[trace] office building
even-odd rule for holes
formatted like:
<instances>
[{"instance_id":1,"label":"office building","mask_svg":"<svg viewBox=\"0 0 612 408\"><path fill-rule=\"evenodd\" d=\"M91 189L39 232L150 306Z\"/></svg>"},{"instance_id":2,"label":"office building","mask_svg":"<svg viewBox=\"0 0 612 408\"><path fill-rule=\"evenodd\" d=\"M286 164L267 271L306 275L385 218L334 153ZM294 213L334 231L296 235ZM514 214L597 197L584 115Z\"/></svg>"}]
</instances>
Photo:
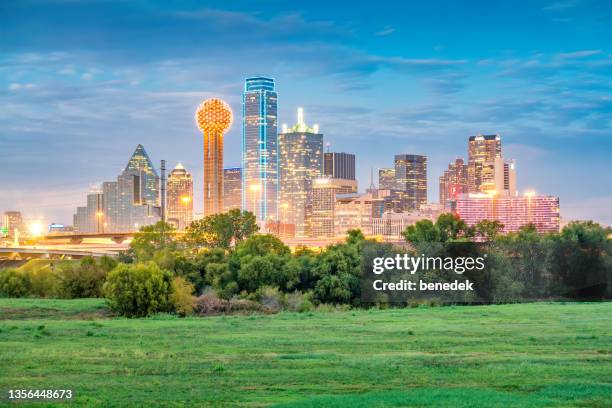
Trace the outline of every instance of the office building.
<instances>
[{"instance_id":1,"label":"office building","mask_svg":"<svg viewBox=\"0 0 612 408\"><path fill-rule=\"evenodd\" d=\"M312 203L312 222L311 233L313 238L326 237L334 237L334 222L335 216L336 198L343 190L342 186L336 183L334 178L327 177L323 177L313 180L313 185L312 192L313 196Z\"/></svg>"},{"instance_id":2,"label":"office building","mask_svg":"<svg viewBox=\"0 0 612 408\"><path fill-rule=\"evenodd\" d=\"M332 152L326 152L324 155L324 166L323 170L324 176L340 179L355 180L355 154Z\"/></svg>"},{"instance_id":3,"label":"office building","mask_svg":"<svg viewBox=\"0 0 612 408\"><path fill-rule=\"evenodd\" d=\"M268 222L277 222L279 215L278 210L279 192L277 116L277 96L273 79L264 77L253 77L246 79L243 97L243 134L242 169L243 173L242 192L242 208L254 213L261 226Z\"/></svg>"},{"instance_id":4,"label":"office building","mask_svg":"<svg viewBox=\"0 0 612 408\"><path fill-rule=\"evenodd\" d=\"M168 223L173 224L178 230L183 230L190 225L193 219L193 181L192 176L181 163L178 163L174 169L170 173L167 180L167 207L166 218Z\"/></svg>"},{"instance_id":5,"label":"office building","mask_svg":"<svg viewBox=\"0 0 612 408\"><path fill-rule=\"evenodd\" d=\"M514 197L512 196L516 196L516 179L515 164L514 160L510 161L505 161L503 157L500 156L496 157L494 162L495 184L494 190L488 192L491 194Z\"/></svg>"},{"instance_id":6,"label":"office building","mask_svg":"<svg viewBox=\"0 0 612 408\"><path fill-rule=\"evenodd\" d=\"M366 235L372 235L372 221L375 214L375 209L376 193L375 190L360 194L337 194L334 212L334 234L337 236L345 236L350 229L360 229Z\"/></svg>"},{"instance_id":7,"label":"office building","mask_svg":"<svg viewBox=\"0 0 612 408\"><path fill-rule=\"evenodd\" d=\"M397 189L407 194L408 211L418 210L420 206L427 203L427 156L408 154L395 155L395 180Z\"/></svg>"},{"instance_id":8,"label":"office building","mask_svg":"<svg viewBox=\"0 0 612 408\"><path fill-rule=\"evenodd\" d=\"M382 168L378 170L378 186L379 190L396 190L395 173L395 168Z\"/></svg>"},{"instance_id":9,"label":"office building","mask_svg":"<svg viewBox=\"0 0 612 408\"><path fill-rule=\"evenodd\" d=\"M527 194L523 196L505 197L481 193L464 195L457 198L455 213L469 225L472 226L483 220L496 220L503 224L503 233L516 232L522 227L529 224L534 224L539 233L558 232L560 223L559 198L551 196L540 196L533 194Z\"/></svg>"},{"instance_id":10,"label":"office building","mask_svg":"<svg viewBox=\"0 0 612 408\"><path fill-rule=\"evenodd\" d=\"M297 123L289 129L284 125L278 139L280 179L280 222L286 224L294 224L296 237L307 237L311 235L312 200L312 184L314 179L321 177L323 168L323 134L319 133L317 125L310 127L305 124L302 108L298 108Z\"/></svg>"},{"instance_id":11,"label":"office building","mask_svg":"<svg viewBox=\"0 0 612 408\"><path fill-rule=\"evenodd\" d=\"M215 214L223 211L223 134L230 128L232 121L232 113L228 104L217 98L210 98L203 102L198 108L196 112L196 123L203 134L204 146L204 157L203 164L204 168L203 181L203 210L204 216Z\"/></svg>"},{"instance_id":12,"label":"office building","mask_svg":"<svg viewBox=\"0 0 612 408\"><path fill-rule=\"evenodd\" d=\"M159 178L148 155L142 145L138 145L134 153L122 173L118 176L116 181L102 183L102 188L88 193L86 206L78 207L73 218L75 231L81 233L129 232L136 231L143 226L153 224L161 219L160 207L154 203L159 203Z\"/></svg>"},{"instance_id":13,"label":"office building","mask_svg":"<svg viewBox=\"0 0 612 408\"><path fill-rule=\"evenodd\" d=\"M501 149L501 138L499 134L489 135L480 135L470 136L468 142L468 189L469 193L476 193L480 192L487 193L495 190L495 158L502 156Z\"/></svg>"},{"instance_id":14,"label":"office building","mask_svg":"<svg viewBox=\"0 0 612 408\"><path fill-rule=\"evenodd\" d=\"M17 234L24 233L23 228L24 230L22 215L20 211L6 211L3 215L3 220L2 225L6 230L6 235L13 238L17 232Z\"/></svg>"},{"instance_id":15,"label":"office building","mask_svg":"<svg viewBox=\"0 0 612 408\"><path fill-rule=\"evenodd\" d=\"M439 179L439 201L442 206L448 209L452 209L456 198L463 194L468 194L468 177L467 166L462 158L457 158L455 161L450 163L447 168Z\"/></svg>"},{"instance_id":16,"label":"office building","mask_svg":"<svg viewBox=\"0 0 612 408\"><path fill-rule=\"evenodd\" d=\"M242 181L242 169L239 167L233 167L223 169L223 211L226 212L233 209L241 209Z\"/></svg>"}]
</instances>

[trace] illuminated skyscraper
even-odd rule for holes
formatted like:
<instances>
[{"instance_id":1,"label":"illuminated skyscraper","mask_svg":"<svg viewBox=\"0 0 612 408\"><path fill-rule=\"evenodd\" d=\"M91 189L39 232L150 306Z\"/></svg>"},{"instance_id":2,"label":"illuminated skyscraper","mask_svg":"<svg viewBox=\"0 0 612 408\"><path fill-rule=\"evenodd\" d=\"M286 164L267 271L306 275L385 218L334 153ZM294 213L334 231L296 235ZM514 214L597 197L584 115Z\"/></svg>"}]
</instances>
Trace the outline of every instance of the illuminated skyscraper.
<instances>
[{"instance_id":1,"label":"illuminated skyscraper","mask_svg":"<svg viewBox=\"0 0 612 408\"><path fill-rule=\"evenodd\" d=\"M324 175L334 178L339 179L355 180L355 156L354 154L339 152L326 152L324 155L324 167L323 171Z\"/></svg>"},{"instance_id":2,"label":"illuminated skyscraper","mask_svg":"<svg viewBox=\"0 0 612 408\"><path fill-rule=\"evenodd\" d=\"M459 196L459 195L468 193L468 187L467 166L462 158L457 158L455 161L450 163L447 169L439 179L439 190L440 204L444 207L451 209L454 202Z\"/></svg>"},{"instance_id":3,"label":"illuminated skyscraper","mask_svg":"<svg viewBox=\"0 0 612 408\"><path fill-rule=\"evenodd\" d=\"M246 79L243 97L243 126L242 157L243 180L242 185L242 209L255 213L258 223L276 222L279 218L278 210L279 192L277 116L277 96L273 79L264 77L253 77Z\"/></svg>"},{"instance_id":4,"label":"illuminated skyscraper","mask_svg":"<svg viewBox=\"0 0 612 408\"><path fill-rule=\"evenodd\" d=\"M279 135L280 200L280 223L295 225L295 237L306 237L311 235L312 197L312 181L322 175L323 165L323 135L319 133L317 124L311 128L306 125L304 121L302 108L298 108L297 124L291 128L287 128L284 124L282 131Z\"/></svg>"},{"instance_id":5,"label":"illuminated skyscraper","mask_svg":"<svg viewBox=\"0 0 612 408\"><path fill-rule=\"evenodd\" d=\"M378 182L380 190L392 190L396 189L395 174L395 168L381 168L378 172Z\"/></svg>"},{"instance_id":6,"label":"illuminated skyscraper","mask_svg":"<svg viewBox=\"0 0 612 408\"><path fill-rule=\"evenodd\" d=\"M399 155L395 155L395 169L396 189L406 193L407 204L408 208L404 209L409 211L414 210L418 210L420 206L427 203L427 157L422 155L403 154Z\"/></svg>"},{"instance_id":7,"label":"illuminated skyscraper","mask_svg":"<svg viewBox=\"0 0 612 408\"><path fill-rule=\"evenodd\" d=\"M199 128L203 132L204 142L204 183L203 214L206 216L222 212L223 208L223 134L230 128L232 121L232 113L230 107L222 100L216 98L212 98L203 102L198 108L196 112L196 122Z\"/></svg>"},{"instance_id":8,"label":"illuminated skyscraper","mask_svg":"<svg viewBox=\"0 0 612 408\"><path fill-rule=\"evenodd\" d=\"M180 162L170 173L167 180L167 221L175 225L180 230L184 229L193 221L193 181L191 175Z\"/></svg>"},{"instance_id":9,"label":"illuminated skyscraper","mask_svg":"<svg viewBox=\"0 0 612 408\"><path fill-rule=\"evenodd\" d=\"M468 188L470 193L484 192L486 193L495 190L495 159L501 156L501 138L499 134L493 135L484 135L470 136L468 143Z\"/></svg>"},{"instance_id":10,"label":"illuminated skyscraper","mask_svg":"<svg viewBox=\"0 0 612 408\"><path fill-rule=\"evenodd\" d=\"M242 169L239 167L234 167L232 168L225 168L223 172L223 187L224 191L223 198L223 211L226 212L232 209L241 209L242 180Z\"/></svg>"}]
</instances>

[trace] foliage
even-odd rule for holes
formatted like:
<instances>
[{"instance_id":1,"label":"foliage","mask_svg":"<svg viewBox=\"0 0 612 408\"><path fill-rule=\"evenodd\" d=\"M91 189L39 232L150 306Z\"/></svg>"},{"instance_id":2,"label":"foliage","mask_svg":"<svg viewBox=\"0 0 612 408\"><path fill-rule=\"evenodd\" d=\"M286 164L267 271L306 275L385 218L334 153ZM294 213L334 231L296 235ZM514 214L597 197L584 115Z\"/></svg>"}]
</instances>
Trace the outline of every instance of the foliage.
<instances>
[{"instance_id":1,"label":"foliage","mask_svg":"<svg viewBox=\"0 0 612 408\"><path fill-rule=\"evenodd\" d=\"M191 315L193 313L195 304L195 299L193 296L194 286L181 277L175 277L172 281L172 292L170 296L170 301L172 302L175 312L181 316Z\"/></svg>"},{"instance_id":2,"label":"foliage","mask_svg":"<svg viewBox=\"0 0 612 408\"><path fill-rule=\"evenodd\" d=\"M117 264L113 259L105 258L97 263L93 257L84 257L78 262L65 262L58 265L56 269L58 284L58 293L60 297L67 298L77 298L98 297L102 297L102 288L109 270L113 268Z\"/></svg>"},{"instance_id":3,"label":"foliage","mask_svg":"<svg viewBox=\"0 0 612 408\"><path fill-rule=\"evenodd\" d=\"M228 249L233 245L238 244L258 231L258 227L256 221L255 216L250 212L234 209L224 213L214 214L193 222L187 227L184 240L190 248L213 247Z\"/></svg>"},{"instance_id":4,"label":"foliage","mask_svg":"<svg viewBox=\"0 0 612 408\"><path fill-rule=\"evenodd\" d=\"M134 255L135 259L140 262L152 261L157 252L168 249L171 250L176 248L176 242L174 238L175 232L174 226L162 221L160 221L155 224L141 227L138 233L136 233L130 245L130 248Z\"/></svg>"},{"instance_id":5,"label":"foliage","mask_svg":"<svg viewBox=\"0 0 612 408\"><path fill-rule=\"evenodd\" d=\"M121 315L129 317L141 317L150 315L154 313L171 311L172 305L170 297L172 293L172 279L170 273L159 268L157 264L150 262L145 264L120 264L110 272L104 287L104 293L110 308Z\"/></svg>"},{"instance_id":6,"label":"foliage","mask_svg":"<svg viewBox=\"0 0 612 408\"><path fill-rule=\"evenodd\" d=\"M0 295L7 297L18 298L28 296L31 291L31 281L28 274L13 268L8 268L0 270Z\"/></svg>"}]
</instances>

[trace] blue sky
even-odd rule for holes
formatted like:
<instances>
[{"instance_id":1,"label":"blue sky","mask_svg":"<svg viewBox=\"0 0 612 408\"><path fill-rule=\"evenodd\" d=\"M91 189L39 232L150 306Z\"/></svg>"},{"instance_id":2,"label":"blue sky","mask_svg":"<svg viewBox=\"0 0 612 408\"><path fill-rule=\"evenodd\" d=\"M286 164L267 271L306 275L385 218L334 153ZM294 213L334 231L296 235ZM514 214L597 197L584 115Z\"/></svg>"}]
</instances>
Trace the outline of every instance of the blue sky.
<instances>
[{"instance_id":1,"label":"blue sky","mask_svg":"<svg viewBox=\"0 0 612 408\"><path fill-rule=\"evenodd\" d=\"M195 176L196 200L201 196L202 142L192 116L201 100L216 95L230 102L236 118L226 138L225 166L240 164L240 101L244 77L263 74L276 78L279 97L279 123L294 123L297 106L304 107L307 123L317 123L334 151L355 152L361 189L369 186L370 168L391 166L395 153L426 154L429 159L429 200L437 202L437 178L451 159L467 156L467 137L477 133L501 133L505 158L516 159L518 189L560 196L563 218L592 219L612 225L612 3L604 0L483 1L372 2L266 1L261 2L20 0L0 2L0 149L3 165L0 174L0 210L21 209L28 218L70 223L75 206L83 204L90 185L115 178L138 143L142 143L155 163L164 158L172 166L180 160Z\"/></svg>"}]
</instances>

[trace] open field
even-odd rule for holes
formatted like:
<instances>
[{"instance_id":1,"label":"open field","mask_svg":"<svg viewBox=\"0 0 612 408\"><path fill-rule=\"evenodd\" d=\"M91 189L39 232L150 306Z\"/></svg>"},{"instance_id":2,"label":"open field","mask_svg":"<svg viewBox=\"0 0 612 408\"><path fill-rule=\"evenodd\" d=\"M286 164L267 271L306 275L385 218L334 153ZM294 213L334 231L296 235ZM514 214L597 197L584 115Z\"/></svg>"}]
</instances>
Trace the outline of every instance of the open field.
<instances>
[{"instance_id":1,"label":"open field","mask_svg":"<svg viewBox=\"0 0 612 408\"><path fill-rule=\"evenodd\" d=\"M584 304L540 303L517 305L429 308L247 316L227 316L181 319L169 316L139 319L108 318L102 300L36 300L0 299L0 389L5 399L7 389L73 389L75 394L74 406L221 406L373 407L428 406L475 407L612 407L612 303Z\"/></svg>"}]
</instances>

